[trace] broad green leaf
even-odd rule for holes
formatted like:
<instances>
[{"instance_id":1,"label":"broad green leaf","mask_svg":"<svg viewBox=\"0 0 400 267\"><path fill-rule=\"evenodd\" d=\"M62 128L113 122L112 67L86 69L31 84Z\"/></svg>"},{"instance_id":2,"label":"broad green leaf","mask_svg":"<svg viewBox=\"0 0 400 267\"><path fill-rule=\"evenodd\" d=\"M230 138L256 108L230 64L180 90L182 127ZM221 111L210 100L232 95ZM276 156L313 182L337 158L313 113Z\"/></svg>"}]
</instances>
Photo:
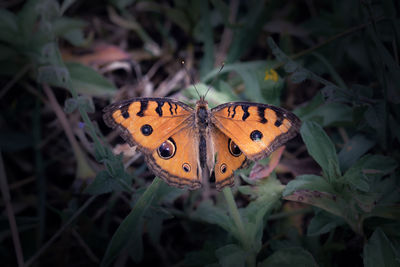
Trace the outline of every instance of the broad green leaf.
<instances>
[{"instance_id":1,"label":"broad green leaf","mask_svg":"<svg viewBox=\"0 0 400 267\"><path fill-rule=\"evenodd\" d=\"M340 103L336 103L330 102L321 106L317 109L314 112L316 116L321 116L323 119L322 126L327 127L325 126L345 125L352 124L353 122L353 111L351 107Z\"/></svg>"},{"instance_id":2,"label":"broad green leaf","mask_svg":"<svg viewBox=\"0 0 400 267\"><path fill-rule=\"evenodd\" d=\"M86 95L95 96L110 96L115 94L116 90L115 86L105 78L99 74L94 70L81 64L77 63L67 63L66 65L70 74L72 86L78 93Z\"/></svg>"},{"instance_id":3,"label":"broad green leaf","mask_svg":"<svg viewBox=\"0 0 400 267\"><path fill-rule=\"evenodd\" d=\"M154 244L159 244L160 242L160 237L162 232L162 228L164 220L173 218L173 217L167 210L163 209L160 207L153 207L147 210L145 217L146 217L146 228L149 234L150 239L151 239Z\"/></svg>"},{"instance_id":4,"label":"broad green leaf","mask_svg":"<svg viewBox=\"0 0 400 267\"><path fill-rule=\"evenodd\" d=\"M312 116L319 115L314 113L315 110L325 102L321 93L317 93L306 105L296 108L297 109L293 112L298 116L304 121L309 120Z\"/></svg>"},{"instance_id":5,"label":"broad green leaf","mask_svg":"<svg viewBox=\"0 0 400 267\"><path fill-rule=\"evenodd\" d=\"M140 263L142 261L143 257L143 242L142 238L144 229L144 216L141 216L135 223L135 228L133 228L130 234L130 238L128 242L127 246L129 253L130 258L136 263Z\"/></svg>"},{"instance_id":6,"label":"broad green leaf","mask_svg":"<svg viewBox=\"0 0 400 267\"><path fill-rule=\"evenodd\" d=\"M219 68L212 71L202 78L202 82L206 82L210 80L215 76L219 74L220 75L233 71L237 73L240 77L245 85L246 89L244 92L247 98L248 99L253 101L260 102L263 97L261 93L260 80L261 74L264 74L267 65L267 61L252 61L254 62L239 63L229 64L225 65L223 69L219 73Z\"/></svg>"},{"instance_id":7,"label":"broad green leaf","mask_svg":"<svg viewBox=\"0 0 400 267\"><path fill-rule=\"evenodd\" d=\"M260 263L257 267L290 267L294 266L299 267L317 267L318 265L312 255L307 251L301 248L285 248L287 249L282 249L276 252Z\"/></svg>"},{"instance_id":8,"label":"broad green leaf","mask_svg":"<svg viewBox=\"0 0 400 267\"><path fill-rule=\"evenodd\" d=\"M224 267L245 267L246 253L245 251L244 251L238 246L234 244L230 244L216 250L215 253L218 259L221 266Z\"/></svg>"},{"instance_id":9,"label":"broad green leaf","mask_svg":"<svg viewBox=\"0 0 400 267\"><path fill-rule=\"evenodd\" d=\"M379 228L377 228L372 235L368 241L368 243L364 246L363 255L363 261L365 267L374 267L378 266L393 267L400 265L400 259L396 256L396 252L392 244L383 231Z\"/></svg>"},{"instance_id":10,"label":"broad green leaf","mask_svg":"<svg viewBox=\"0 0 400 267\"><path fill-rule=\"evenodd\" d=\"M292 193L283 197L284 199L303 203L315 206L325 210L338 216L345 217L353 217L351 211L347 211L342 208L347 206L346 201L334 194L319 191L303 190L297 190Z\"/></svg>"},{"instance_id":11,"label":"broad green leaf","mask_svg":"<svg viewBox=\"0 0 400 267\"><path fill-rule=\"evenodd\" d=\"M307 235L310 236L316 236L327 233L339 226L346 224L345 220L343 220L343 218L335 216L329 213L322 210L317 210L314 216L311 220L307 228Z\"/></svg>"},{"instance_id":12,"label":"broad green leaf","mask_svg":"<svg viewBox=\"0 0 400 267\"><path fill-rule=\"evenodd\" d=\"M290 181L286 186L284 190L282 196L286 196L293 193L294 191L299 190L305 190L325 192L329 193L334 194L335 192L331 185L329 184L325 178L320 176L314 175L300 175L295 178L295 179Z\"/></svg>"},{"instance_id":13,"label":"broad green leaf","mask_svg":"<svg viewBox=\"0 0 400 267\"><path fill-rule=\"evenodd\" d=\"M321 126L314 122L303 122L300 132L303 139L307 147L308 152L314 159L322 168L325 174L330 181L337 179L341 174L339 167L338 159L334 145Z\"/></svg>"},{"instance_id":14,"label":"broad green leaf","mask_svg":"<svg viewBox=\"0 0 400 267\"><path fill-rule=\"evenodd\" d=\"M123 221L118 228L114 234L108 246L105 254L101 262L101 266L109 266L113 260L123 249L132 239L134 231L141 226L141 221L142 217L152 202L157 193L159 187L162 182L160 178L155 178L150 186L149 186L136 203L132 210L129 214Z\"/></svg>"},{"instance_id":15,"label":"broad green leaf","mask_svg":"<svg viewBox=\"0 0 400 267\"><path fill-rule=\"evenodd\" d=\"M64 17L62 17L54 22L54 32L56 36L62 36L73 45L76 46L80 46L84 44L85 42L83 31L82 31L84 26L86 25L85 22L77 19L68 18Z\"/></svg>"},{"instance_id":16,"label":"broad green leaf","mask_svg":"<svg viewBox=\"0 0 400 267\"><path fill-rule=\"evenodd\" d=\"M398 165L394 159L380 155L365 155L352 166L347 170L343 177L344 182L349 184L362 191L367 192L370 190L370 184L372 181L372 177L379 178L386 174L392 172Z\"/></svg>"},{"instance_id":17,"label":"broad green leaf","mask_svg":"<svg viewBox=\"0 0 400 267\"><path fill-rule=\"evenodd\" d=\"M369 139L363 135L361 134L357 134L351 138L344 146L338 155L339 159L340 166L343 171L347 170L351 165L352 165L363 155L371 148L375 145L375 142Z\"/></svg>"}]
</instances>

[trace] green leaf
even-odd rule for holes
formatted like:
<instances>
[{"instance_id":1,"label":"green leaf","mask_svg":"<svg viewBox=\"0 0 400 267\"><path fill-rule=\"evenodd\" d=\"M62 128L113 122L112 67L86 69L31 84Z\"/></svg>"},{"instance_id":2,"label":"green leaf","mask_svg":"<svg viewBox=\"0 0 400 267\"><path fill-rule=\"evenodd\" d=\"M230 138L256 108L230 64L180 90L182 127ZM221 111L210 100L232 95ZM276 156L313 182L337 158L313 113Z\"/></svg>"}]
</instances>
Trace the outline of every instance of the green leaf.
<instances>
[{"instance_id":1,"label":"green leaf","mask_svg":"<svg viewBox=\"0 0 400 267\"><path fill-rule=\"evenodd\" d=\"M150 186L149 186L136 203L129 215L125 218L116 231L113 236L110 243L109 243L105 254L101 262L101 266L109 266L113 260L123 249L129 242L132 238L133 232L135 232L135 229L139 229L141 225L141 220L143 215L151 204L153 200L157 193L159 186L162 182L162 180L158 178L155 178Z\"/></svg>"},{"instance_id":2,"label":"green leaf","mask_svg":"<svg viewBox=\"0 0 400 267\"><path fill-rule=\"evenodd\" d=\"M160 238L162 230L162 227L164 220L173 218L173 216L166 210L159 207L153 207L147 211L145 216L146 218L146 227L149 234L150 238L154 244L159 244L160 242Z\"/></svg>"},{"instance_id":3,"label":"green leaf","mask_svg":"<svg viewBox=\"0 0 400 267\"><path fill-rule=\"evenodd\" d=\"M357 134L351 138L344 146L338 155L339 159L340 166L343 171L346 170L352 165L363 155L371 148L375 145L375 142L369 139L363 135L361 134Z\"/></svg>"},{"instance_id":4,"label":"green leaf","mask_svg":"<svg viewBox=\"0 0 400 267\"><path fill-rule=\"evenodd\" d=\"M92 194L92 195L103 194L108 193L114 191L122 191L123 189L119 182L118 183L117 179L109 175L110 174L106 171L104 170L97 173L96 177L92 183L85 189L85 193Z\"/></svg>"},{"instance_id":5,"label":"green leaf","mask_svg":"<svg viewBox=\"0 0 400 267\"><path fill-rule=\"evenodd\" d=\"M229 64L225 65L223 69L219 73L219 68L214 70L210 72L202 78L202 82L206 82L212 79L214 76L219 75L233 71L237 73L245 84L246 89L244 92L247 98L250 100L258 102L263 98L261 93L260 82L259 76L260 78L261 73L264 73L267 65L267 61L253 61L252 62Z\"/></svg>"},{"instance_id":6,"label":"green leaf","mask_svg":"<svg viewBox=\"0 0 400 267\"><path fill-rule=\"evenodd\" d=\"M217 260L215 253L216 249L215 244L211 241L205 240L203 246L204 247L200 250L192 251L185 254L185 258L184 261L183 266L210 266L211 263L215 263Z\"/></svg>"},{"instance_id":7,"label":"green leaf","mask_svg":"<svg viewBox=\"0 0 400 267\"><path fill-rule=\"evenodd\" d=\"M307 235L310 236L316 236L327 233L339 226L346 224L345 220L342 218L331 214L322 210L317 210L314 216L311 220L307 228Z\"/></svg>"},{"instance_id":8,"label":"green leaf","mask_svg":"<svg viewBox=\"0 0 400 267\"><path fill-rule=\"evenodd\" d=\"M49 66L45 66L39 67L36 79L38 83L46 83L53 86L59 86L57 87L67 88L67 82L69 79L69 73L67 69L63 67L48 65Z\"/></svg>"},{"instance_id":9,"label":"green leaf","mask_svg":"<svg viewBox=\"0 0 400 267\"><path fill-rule=\"evenodd\" d=\"M347 211L342 208L347 206L347 202L343 199L334 194L319 191L315 191L307 190L301 189L303 190L297 190L290 194L283 197L284 199L303 203L315 206L341 217L348 217L346 212L350 212L349 216L352 216L351 211Z\"/></svg>"},{"instance_id":10,"label":"green leaf","mask_svg":"<svg viewBox=\"0 0 400 267\"><path fill-rule=\"evenodd\" d=\"M309 76L309 72L305 71L301 69L301 70L296 71L290 76L290 80L294 83L300 83L307 79Z\"/></svg>"},{"instance_id":11,"label":"green leaf","mask_svg":"<svg viewBox=\"0 0 400 267\"><path fill-rule=\"evenodd\" d=\"M316 267L318 266L315 260L311 254L307 251L301 248L285 248L287 249L282 249L276 252L269 257L258 265L258 267L290 267L294 266L299 267Z\"/></svg>"},{"instance_id":12,"label":"green leaf","mask_svg":"<svg viewBox=\"0 0 400 267\"><path fill-rule=\"evenodd\" d=\"M322 117L323 121L322 122L322 126L326 127L327 126L348 125L353 123L353 110L350 106L339 103L329 102L322 105L317 109L314 111L314 115Z\"/></svg>"},{"instance_id":13,"label":"green leaf","mask_svg":"<svg viewBox=\"0 0 400 267\"><path fill-rule=\"evenodd\" d=\"M83 33L83 26L84 28L86 24L85 22L81 20L63 17L62 17L54 22L54 32L56 36L62 36L73 45L78 46L82 46L85 42L85 41Z\"/></svg>"},{"instance_id":14,"label":"green leaf","mask_svg":"<svg viewBox=\"0 0 400 267\"><path fill-rule=\"evenodd\" d=\"M307 121L303 123L300 132L303 139L306 145L308 152L314 159L322 168L325 174L330 181L337 179L341 174L339 167L338 159L334 145L321 126L314 122Z\"/></svg>"},{"instance_id":15,"label":"green leaf","mask_svg":"<svg viewBox=\"0 0 400 267\"><path fill-rule=\"evenodd\" d=\"M371 177L379 178L395 170L398 164L395 160L389 157L384 156L380 155L366 155L363 157L347 170L343 177L344 182L348 183L357 189L366 192L370 190Z\"/></svg>"},{"instance_id":16,"label":"green leaf","mask_svg":"<svg viewBox=\"0 0 400 267\"><path fill-rule=\"evenodd\" d=\"M210 200L206 201L204 201L200 203L200 204L196 210L192 215L194 217L198 219L199 220L204 221L211 224L217 224L228 232L233 232L235 228L234 227L232 220L228 216L225 211L221 209L218 207L214 206Z\"/></svg>"},{"instance_id":17,"label":"green leaf","mask_svg":"<svg viewBox=\"0 0 400 267\"><path fill-rule=\"evenodd\" d=\"M243 267L245 266L246 254L240 247L234 244L230 244L216 250L216 252L215 253L222 267Z\"/></svg>"},{"instance_id":18,"label":"green leaf","mask_svg":"<svg viewBox=\"0 0 400 267\"><path fill-rule=\"evenodd\" d=\"M115 86L110 82L91 68L78 63L67 63L66 65L70 74L71 78L71 82L73 87L78 93L87 95L100 97L101 96L110 96L115 94L116 90Z\"/></svg>"},{"instance_id":19,"label":"green leaf","mask_svg":"<svg viewBox=\"0 0 400 267\"><path fill-rule=\"evenodd\" d=\"M326 179L320 176L314 175L300 175L295 178L295 179L290 181L286 186L283 192L283 196L291 195L294 191L299 190L305 190L325 192L333 194L335 194L335 192L331 185L326 181Z\"/></svg>"},{"instance_id":20,"label":"green leaf","mask_svg":"<svg viewBox=\"0 0 400 267\"><path fill-rule=\"evenodd\" d=\"M392 244L383 231L379 228L377 228L372 235L368 242L364 247L363 254L363 258L364 266L367 267L384 266L389 267L393 266L394 267L400 265L400 261L398 257L396 257L396 252Z\"/></svg>"},{"instance_id":21,"label":"green leaf","mask_svg":"<svg viewBox=\"0 0 400 267\"><path fill-rule=\"evenodd\" d=\"M253 247L254 251L258 252L261 248L262 242L262 235L264 227L264 216L274 208L279 202L284 187L277 178L272 175L267 179L261 181L254 187L252 187L252 194L255 200L250 202L247 207L241 210L241 216L247 220L245 227L248 236Z\"/></svg>"}]
</instances>

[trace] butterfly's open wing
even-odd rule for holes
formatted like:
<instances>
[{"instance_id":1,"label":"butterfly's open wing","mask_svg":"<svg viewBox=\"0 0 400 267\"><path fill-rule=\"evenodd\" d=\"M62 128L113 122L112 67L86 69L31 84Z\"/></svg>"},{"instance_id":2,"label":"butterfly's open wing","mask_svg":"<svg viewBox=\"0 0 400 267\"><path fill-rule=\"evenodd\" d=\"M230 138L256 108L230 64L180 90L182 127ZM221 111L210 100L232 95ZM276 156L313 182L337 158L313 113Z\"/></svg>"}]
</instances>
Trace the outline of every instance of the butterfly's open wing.
<instances>
[{"instance_id":1,"label":"butterfly's open wing","mask_svg":"<svg viewBox=\"0 0 400 267\"><path fill-rule=\"evenodd\" d=\"M137 146L139 150L145 154L146 161L153 172L158 176L168 183L176 186L183 187L187 186L190 190L200 187L200 182L198 166L198 146L195 139L195 135L189 133L193 130L194 116L194 111L190 106L178 101L166 98L135 98L130 100L119 102L111 105L105 108L103 117L105 122L108 126L116 129L127 143L132 146Z\"/></svg>"},{"instance_id":2,"label":"butterfly's open wing","mask_svg":"<svg viewBox=\"0 0 400 267\"><path fill-rule=\"evenodd\" d=\"M246 157L252 160L258 160L271 154L277 148L295 136L299 130L301 122L296 115L281 108L265 104L252 103L248 102L232 102L217 106L211 110L211 122L221 131L235 142Z\"/></svg>"}]
</instances>

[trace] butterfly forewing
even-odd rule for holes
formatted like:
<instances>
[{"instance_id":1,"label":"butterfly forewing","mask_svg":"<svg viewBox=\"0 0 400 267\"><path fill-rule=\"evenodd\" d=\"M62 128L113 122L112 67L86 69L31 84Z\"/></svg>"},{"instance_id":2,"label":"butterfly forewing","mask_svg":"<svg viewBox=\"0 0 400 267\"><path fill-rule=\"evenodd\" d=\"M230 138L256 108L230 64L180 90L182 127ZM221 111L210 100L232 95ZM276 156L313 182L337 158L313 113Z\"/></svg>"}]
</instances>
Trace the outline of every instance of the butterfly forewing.
<instances>
[{"instance_id":1,"label":"butterfly forewing","mask_svg":"<svg viewBox=\"0 0 400 267\"><path fill-rule=\"evenodd\" d=\"M137 145L140 151L149 153L158 147L173 134L183 128L187 127L193 119L193 108L175 100L164 98L136 98L113 104L105 108L103 117L106 124L110 127L117 129L126 142L132 146Z\"/></svg>"}]
</instances>

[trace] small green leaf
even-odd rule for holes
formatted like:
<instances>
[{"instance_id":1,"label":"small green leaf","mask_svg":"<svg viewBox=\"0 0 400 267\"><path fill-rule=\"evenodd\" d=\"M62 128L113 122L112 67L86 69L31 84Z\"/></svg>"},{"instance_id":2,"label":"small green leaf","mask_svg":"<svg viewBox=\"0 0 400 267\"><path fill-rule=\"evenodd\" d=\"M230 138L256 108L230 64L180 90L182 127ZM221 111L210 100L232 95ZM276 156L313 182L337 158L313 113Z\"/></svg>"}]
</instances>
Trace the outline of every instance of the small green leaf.
<instances>
[{"instance_id":1,"label":"small green leaf","mask_svg":"<svg viewBox=\"0 0 400 267\"><path fill-rule=\"evenodd\" d=\"M53 66L49 65L47 66L43 66L38 68L37 78L36 78L39 83L46 83L50 85L65 88L67 87L67 82L69 78L69 73L67 69L63 67Z\"/></svg>"},{"instance_id":2,"label":"small green leaf","mask_svg":"<svg viewBox=\"0 0 400 267\"><path fill-rule=\"evenodd\" d=\"M341 174L339 167L338 158L336 152L335 147L333 143L325 132L320 125L314 122L307 121L303 123L300 132L303 139L307 147L308 152L314 159L322 168L325 174L331 181L337 179Z\"/></svg>"},{"instance_id":3,"label":"small green leaf","mask_svg":"<svg viewBox=\"0 0 400 267\"><path fill-rule=\"evenodd\" d=\"M110 176L108 172L103 170L97 173L96 177L92 183L85 189L85 193L92 194L92 195L103 194L108 193L112 191L122 191L123 189L119 182L118 182L116 178Z\"/></svg>"},{"instance_id":4,"label":"small green leaf","mask_svg":"<svg viewBox=\"0 0 400 267\"><path fill-rule=\"evenodd\" d=\"M294 83L300 83L307 79L309 77L309 73L303 69L296 71L290 76L290 80Z\"/></svg>"},{"instance_id":5,"label":"small green leaf","mask_svg":"<svg viewBox=\"0 0 400 267\"><path fill-rule=\"evenodd\" d=\"M211 224L217 224L228 232L230 232L235 231L232 229L235 229L232 220L228 216L225 211L213 205L211 201L202 201L192 216L200 220L204 221Z\"/></svg>"},{"instance_id":6,"label":"small green leaf","mask_svg":"<svg viewBox=\"0 0 400 267\"><path fill-rule=\"evenodd\" d=\"M90 68L78 63L67 63L66 65L69 71L71 78L72 86L78 93L93 96L110 96L115 94L116 90L115 86L110 82L91 68Z\"/></svg>"},{"instance_id":7,"label":"small green leaf","mask_svg":"<svg viewBox=\"0 0 400 267\"><path fill-rule=\"evenodd\" d=\"M234 244L230 244L216 250L216 252L215 253L222 267L243 267L245 266L246 254L240 247Z\"/></svg>"},{"instance_id":8,"label":"small green leaf","mask_svg":"<svg viewBox=\"0 0 400 267\"><path fill-rule=\"evenodd\" d=\"M314 216L310 222L307 229L307 235L310 236L316 236L327 233L339 226L346 224L345 220L342 218L331 214L322 210L317 210Z\"/></svg>"},{"instance_id":9,"label":"small green leaf","mask_svg":"<svg viewBox=\"0 0 400 267\"><path fill-rule=\"evenodd\" d=\"M387 267L391 266L395 267L400 265L400 261L398 257L396 257L396 252L392 244L383 231L379 228L377 228L372 235L368 242L364 247L363 253L363 257L364 267L388 266Z\"/></svg>"},{"instance_id":10,"label":"small green leaf","mask_svg":"<svg viewBox=\"0 0 400 267\"><path fill-rule=\"evenodd\" d=\"M334 194L335 192L331 185L326 181L326 179L320 176L314 175L300 175L295 178L295 179L290 181L286 186L283 192L283 196L286 196L293 193L294 191L299 190L308 190L312 191L313 190L317 191L330 193Z\"/></svg>"},{"instance_id":11,"label":"small green leaf","mask_svg":"<svg viewBox=\"0 0 400 267\"><path fill-rule=\"evenodd\" d=\"M307 251L301 248L285 248L287 249L282 249L276 252L260 263L257 267L290 267L294 266L299 267L316 267L318 266L315 260L311 254Z\"/></svg>"},{"instance_id":12,"label":"small green leaf","mask_svg":"<svg viewBox=\"0 0 400 267\"><path fill-rule=\"evenodd\" d=\"M67 98L64 103L64 112L68 114L69 114L75 111L78 107L78 101L76 99L72 98Z\"/></svg>"}]
</instances>

